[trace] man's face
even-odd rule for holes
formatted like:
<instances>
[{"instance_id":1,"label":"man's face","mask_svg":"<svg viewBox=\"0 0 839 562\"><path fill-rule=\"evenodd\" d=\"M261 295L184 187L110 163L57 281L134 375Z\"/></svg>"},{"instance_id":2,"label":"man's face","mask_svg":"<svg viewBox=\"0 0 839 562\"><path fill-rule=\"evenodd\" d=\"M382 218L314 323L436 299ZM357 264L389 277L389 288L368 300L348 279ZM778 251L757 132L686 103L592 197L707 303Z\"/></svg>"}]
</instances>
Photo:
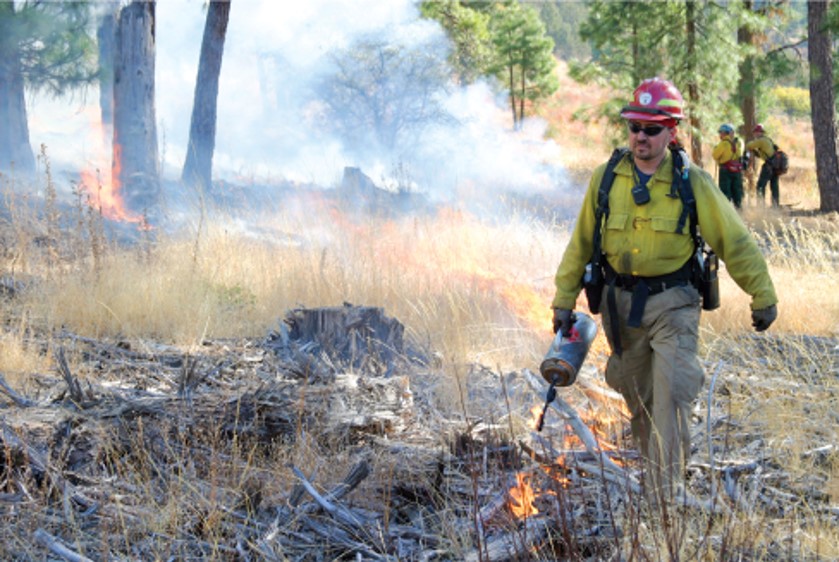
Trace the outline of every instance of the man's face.
<instances>
[{"instance_id":1,"label":"man's face","mask_svg":"<svg viewBox=\"0 0 839 562\"><path fill-rule=\"evenodd\" d=\"M671 141L675 133L675 129L665 127L659 123L651 121L630 120L628 124L629 132L629 144L631 152L636 160L647 161L654 161L663 158L668 145Z\"/></svg>"}]
</instances>

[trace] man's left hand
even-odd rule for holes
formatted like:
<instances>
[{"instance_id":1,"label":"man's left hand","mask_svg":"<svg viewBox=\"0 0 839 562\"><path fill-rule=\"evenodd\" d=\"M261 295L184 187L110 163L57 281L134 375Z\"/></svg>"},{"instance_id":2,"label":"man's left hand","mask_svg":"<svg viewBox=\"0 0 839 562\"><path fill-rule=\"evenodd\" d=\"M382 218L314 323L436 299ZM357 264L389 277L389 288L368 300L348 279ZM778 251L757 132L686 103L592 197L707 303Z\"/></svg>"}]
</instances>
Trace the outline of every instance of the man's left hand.
<instances>
[{"instance_id":1,"label":"man's left hand","mask_svg":"<svg viewBox=\"0 0 839 562\"><path fill-rule=\"evenodd\" d=\"M774 322L777 317L777 309L776 305L772 305L765 308L752 311L752 325L757 332L765 331Z\"/></svg>"}]
</instances>

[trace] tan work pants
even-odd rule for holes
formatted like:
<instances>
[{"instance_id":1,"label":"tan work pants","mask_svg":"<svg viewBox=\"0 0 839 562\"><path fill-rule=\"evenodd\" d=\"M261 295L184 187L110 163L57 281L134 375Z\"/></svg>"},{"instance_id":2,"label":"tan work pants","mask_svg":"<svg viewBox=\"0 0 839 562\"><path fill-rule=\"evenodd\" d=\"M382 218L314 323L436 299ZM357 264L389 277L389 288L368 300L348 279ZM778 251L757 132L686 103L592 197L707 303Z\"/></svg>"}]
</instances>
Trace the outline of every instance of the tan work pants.
<instances>
[{"instance_id":1,"label":"tan work pants","mask_svg":"<svg viewBox=\"0 0 839 562\"><path fill-rule=\"evenodd\" d=\"M650 491L671 497L674 492L672 485L682 480L686 463L690 455L689 419L692 403L700 391L704 375L697 356L700 301L698 292L691 286L671 288L648 298L640 327L633 328L626 325L630 310L632 293L615 287L616 302L620 328L621 356L615 355L613 338L610 332L611 320L608 306L603 306L603 325L613 352L608 361L605 375L607 383L624 396L631 415L632 433L642 454L647 462L649 480L655 485ZM604 291L603 304L607 303L608 286Z\"/></svg>"}]
</instances>

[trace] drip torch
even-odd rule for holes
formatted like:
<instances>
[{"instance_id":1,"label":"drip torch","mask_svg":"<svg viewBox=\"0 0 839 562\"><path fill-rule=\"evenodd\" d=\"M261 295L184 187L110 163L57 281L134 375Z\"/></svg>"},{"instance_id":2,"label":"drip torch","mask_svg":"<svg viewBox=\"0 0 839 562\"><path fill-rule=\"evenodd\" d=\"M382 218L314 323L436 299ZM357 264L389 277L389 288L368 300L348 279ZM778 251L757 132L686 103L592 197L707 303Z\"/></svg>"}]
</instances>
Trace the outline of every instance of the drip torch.
<instances>
[{"instance_id":1,"label":"drip torch","mask_svg":"<svg viewBox=\"0 0 839 562\"><path fill-rule=\"evenodd\" d=\"M558 330L540 366L540 371L543 377L550 384L547 394L545 403L537 425L537 430L541 432L544 422L544 417L548 407L556 398L556 388L569 386L574 383L595 338L597 333L597 325L589 315L581 312L576 312L574 322L568 335L563 337L562 330Z\"/></svg>"}]
</instances>

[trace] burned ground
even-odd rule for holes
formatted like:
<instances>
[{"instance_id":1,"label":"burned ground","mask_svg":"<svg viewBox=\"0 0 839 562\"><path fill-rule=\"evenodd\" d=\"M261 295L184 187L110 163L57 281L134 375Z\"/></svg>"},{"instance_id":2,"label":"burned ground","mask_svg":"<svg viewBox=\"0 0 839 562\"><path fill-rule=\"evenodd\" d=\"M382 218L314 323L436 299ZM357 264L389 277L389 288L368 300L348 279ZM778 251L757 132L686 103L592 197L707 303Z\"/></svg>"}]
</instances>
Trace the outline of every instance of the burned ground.
<instances>
[{"instance_id":1,"label":"burned ground","mask_svg":"<svg viewBox=\"0 0 839 562\"><path fill-rule=\"evenodd\" d=\"M35 374L23 391L4 383L0 504L5 558L21 560L43 559L46 549L63 559L132 559L407 560L620 559L632 548L644 549L643 522L649 514L642 498L643 481L625 432L596 436L596 413L616 398L599 384L595 368L587 367L573 392L561 395L541 434L525 426L528 408L544 400L544 384L527 369L502 373L473 364L461 379L461 411L443 411L435 398L442 375L428 354L404 340L401 324L378 308L347 306L288 312L278 328L259 341L206 341L201 349L188 352L151 342L99 341L65 332L52 336L57 372ZM689 499L677 513L668 513L658 540L686 552L727 552L744 560L817 559L792 537L780 533L768 544L743 536L720 523L737 519L739 525L774 525L798 510L801 525L836 525L839 512L828 490L834 446L830 429L813 433L810 449L790 450L772 443L771 430L730 416L730 395L792 386L798 400L812 393L836 402L834 379L839 368L839 342L823 338L750 338L748 342L766 358L766 377L755 385L744 355L723 356L707 368L714 388L710 403L697 404ZM807 371L808 385L772 374L774 360L794 361ZM806 461L811 468L803 472L790 468Z\"/></svg>"}]
</instances>

